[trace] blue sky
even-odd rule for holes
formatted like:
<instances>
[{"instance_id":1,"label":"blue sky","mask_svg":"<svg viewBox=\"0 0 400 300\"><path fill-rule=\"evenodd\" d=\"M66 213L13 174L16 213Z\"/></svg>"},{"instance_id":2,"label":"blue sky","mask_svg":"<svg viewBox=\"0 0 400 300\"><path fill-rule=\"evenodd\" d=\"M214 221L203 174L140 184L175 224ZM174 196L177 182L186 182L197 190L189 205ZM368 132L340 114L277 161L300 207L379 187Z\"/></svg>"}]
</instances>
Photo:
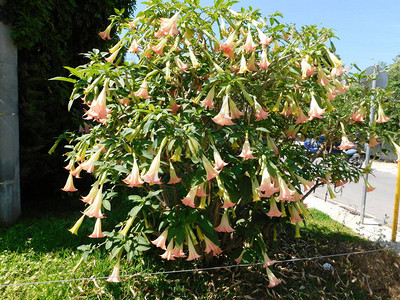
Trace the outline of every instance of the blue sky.
<instances>
[{"instance_id":1,"label":"blue sky","mask_svg":"<svg viewBox=\"0 0 400 300\"><path fill-rule=\"evenodd\" d=\"M347 66L355 62L362 70L378 62L392 63L394 58L400 53L400 0L287 0L275 1L269 0L241 0L231 8L238 10L242 7L251 7L260 9L265 17L279 10L283 15L283 22L296 24L296 26L316 24L320 27L332 28L339 39L333 41L342 60ZM215 2L212 0L200 0L201 6L210 6ZM137 12L145 8L139 0L137 6Z\"/></svg>"}]
</instances>

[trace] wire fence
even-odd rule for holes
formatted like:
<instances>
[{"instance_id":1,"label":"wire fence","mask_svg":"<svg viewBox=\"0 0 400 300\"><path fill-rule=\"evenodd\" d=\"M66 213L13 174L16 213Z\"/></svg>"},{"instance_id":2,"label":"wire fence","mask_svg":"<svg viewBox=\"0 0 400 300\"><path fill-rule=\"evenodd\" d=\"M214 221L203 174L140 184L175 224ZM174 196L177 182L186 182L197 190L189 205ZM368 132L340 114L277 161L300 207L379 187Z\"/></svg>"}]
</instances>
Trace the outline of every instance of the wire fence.
<instances>
[{"instance_id":1,"label":"wire fence","mask_svg":"<svg viewBox=\"0 0 400 300\"><path fill-rule=\"evenodd\" d=\"M211 267L176 270L164 271L144 273L140 273L124 275L120 275L121 278L130 278L142 276L152 276L173 274L182 273L190 273L206 271L211 271L224 269L228 269L240 267L251 267L255 266L264 265L264 261L259 263L243 264L238 264L232 265ZM389 249L375 249L373 250L359 251L327 255L310 257L304 258L296 258L285 260L279 260L271 261L275 264L280 264L284 263L306 261L329 258L354 255L366 254L385 251ZM60 283L72 282L79 281L101 280L109 278L107 277L100 277L80 278L62 279L45 281L29 282L22 283L4 284L0 284L0 288L7 287L11 287L33 285L43 284Z\"/></svg>"}]
</instances>

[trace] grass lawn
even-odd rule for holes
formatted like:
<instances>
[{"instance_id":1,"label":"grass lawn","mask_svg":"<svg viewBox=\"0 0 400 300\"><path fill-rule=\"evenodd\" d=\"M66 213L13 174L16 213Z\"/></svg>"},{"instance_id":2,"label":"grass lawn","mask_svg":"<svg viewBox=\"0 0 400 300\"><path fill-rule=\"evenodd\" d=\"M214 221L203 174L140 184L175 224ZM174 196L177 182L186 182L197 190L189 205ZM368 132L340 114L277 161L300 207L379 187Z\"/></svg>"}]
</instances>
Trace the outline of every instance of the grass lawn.
<instances>
[{"instance_id":1,"label":"grass lawn","mask_svg":"<svg viewBox=\"0 0 400 300\"><path fill-rule=\"evenodd\" d=\"M372 253L276 264L272 267L273 273L284 282L272 289L267 288L268 282L265 270L262 266L245 267L190 273L181 273L165 275L139 276L131 278L124 278L122 284L109 283L102 279L18 286L0 287L0 299L133 299L283 299L400 299L400 258L390 251ZM115 262L110 262L104 250L99 250L85 261L81 261L81 253L76 250L77 246L89 243L90 239L83 234L77 237L69 233L67 229L72 226L76 218L70 215L63 217L48 217L24 219L10 228L0 228L0 285L18 283L94 277L108 277ZM301 230L302 238L294 240L292 231L279 233L279 241L271 245L269 252L271 260L285 260L293 258L311 257L375 249L379 248L376 244L366 241L344 226L334 221L320 211L312 210L312 216L308 216L306 227ZM164 261L156 255L146 255L129 264L125 263L121 264L121 275L204 267L203 261L191 263L184 261ZM222 257L211 266L233 264ZM331 263L333 270L326 270L322 267L324 263ZM90 224L84 225L80 232L91 231ZM158 248L152 252L161 253Z\"/></svg>"}]
</instances>

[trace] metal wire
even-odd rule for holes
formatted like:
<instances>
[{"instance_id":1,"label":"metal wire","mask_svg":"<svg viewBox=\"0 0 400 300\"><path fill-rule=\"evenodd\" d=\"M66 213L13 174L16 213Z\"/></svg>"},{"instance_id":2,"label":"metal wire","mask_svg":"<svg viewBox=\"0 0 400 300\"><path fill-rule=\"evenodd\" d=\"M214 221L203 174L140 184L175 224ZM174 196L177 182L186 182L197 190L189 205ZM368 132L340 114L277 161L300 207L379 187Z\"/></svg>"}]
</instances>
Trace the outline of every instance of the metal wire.
<instances>
[{"instance_id":1,"label":"metal wire","mask_svg":"<svg viewBox=\"0 0 400 300\"><path fill-rule=\"evenodd\" d=\"M227 269L239 267L251 267L265 264L261 262L260 263L244 264L239 264L224 266L210 267L202 268L198 268L179 270L175 270L155 272L145 273L139 273L127 275L120 275L121 278L126 277L132 278L142 276L153 276L167 274L185 273L192 272L210 271L214 270ZM344 256L373 253L376 252L386 251L389 249L376 249L374 250L360 251L328 255L321 256L317 256L305 258L295 258L286 260L272 261L275 264L293 262L308 261L312 260ZM80 278L64 279L44 281L32 282L19 283L7 284L0 284L0 288L6 287L19 286L36 285L41 284L60 283L90 280L105 279L109 278L108 277L100 277Z\"/></svg>"}]
</instances>

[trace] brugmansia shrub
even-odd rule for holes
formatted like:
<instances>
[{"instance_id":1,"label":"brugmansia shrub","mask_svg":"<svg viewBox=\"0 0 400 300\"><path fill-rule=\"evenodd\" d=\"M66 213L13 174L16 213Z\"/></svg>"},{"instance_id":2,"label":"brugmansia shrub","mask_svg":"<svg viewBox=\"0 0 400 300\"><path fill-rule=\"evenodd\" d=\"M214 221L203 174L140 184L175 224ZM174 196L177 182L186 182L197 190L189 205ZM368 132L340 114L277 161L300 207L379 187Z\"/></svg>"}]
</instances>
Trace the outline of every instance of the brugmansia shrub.
<instances>
[{"instance_id":1,"label":"brugmansia shrub","mask_svg":"<svg viewBox=\"0 0 400 300\"><path fill-rule=\"evenodd\" d=\"M273 241L283 224L293 224L295 236L299 237L299 223L309 214L303 200L317 185L326 184L331 189L348 181L356 181L362 173L346 161L344 154L330 153L334 145L343 150L353 147L353 142L363 143L367 140L368 112L371 105L379 105L379 116L374 127L376 139L384 133L380 123L386 120L378 97L371 101L368 90L356 87L352 93L344 82L346 69L334 54L334 46L326 44L334 36L331 30L308 25L300 29L279 23L279 12L263 19L259 10L232 11L229 7L233 2L216 1L214 7L202 8L193 0L164 2L151 0L148 7L133 20L127 20L117 15L110 18L111 24L99 35L106 40L116 31L122 36L119 42L106 53L95 50L87 55L89 62L72 70L74 85L70 105L75 101L83 101L85 126L79 134L71 134L67 154L69 176L63 191L76 192L73 181L84 171L91 174L94 182L89 193L80 199L87 205L82 216L70 231L76 234L81 223L88 218L96 218L92 239L106 237L105 247L118 262L108 281L119 281L119 261L123 256L129 260L154 246L164 250L160 254L163 259L172 260L179 258L194 260L206 255L223 255L238 262L265 262L271 288L280 282L268 268L272 263L268 255L268 243ZM119 200L126 217L104 234L100 223L115 200ZM301 140L324 136L319 152L308 153L302 145ZM132 61L121 60L128 51L134 55ZM347 83L361 79L347 76Z\"/></svg>"}]
</instances>

